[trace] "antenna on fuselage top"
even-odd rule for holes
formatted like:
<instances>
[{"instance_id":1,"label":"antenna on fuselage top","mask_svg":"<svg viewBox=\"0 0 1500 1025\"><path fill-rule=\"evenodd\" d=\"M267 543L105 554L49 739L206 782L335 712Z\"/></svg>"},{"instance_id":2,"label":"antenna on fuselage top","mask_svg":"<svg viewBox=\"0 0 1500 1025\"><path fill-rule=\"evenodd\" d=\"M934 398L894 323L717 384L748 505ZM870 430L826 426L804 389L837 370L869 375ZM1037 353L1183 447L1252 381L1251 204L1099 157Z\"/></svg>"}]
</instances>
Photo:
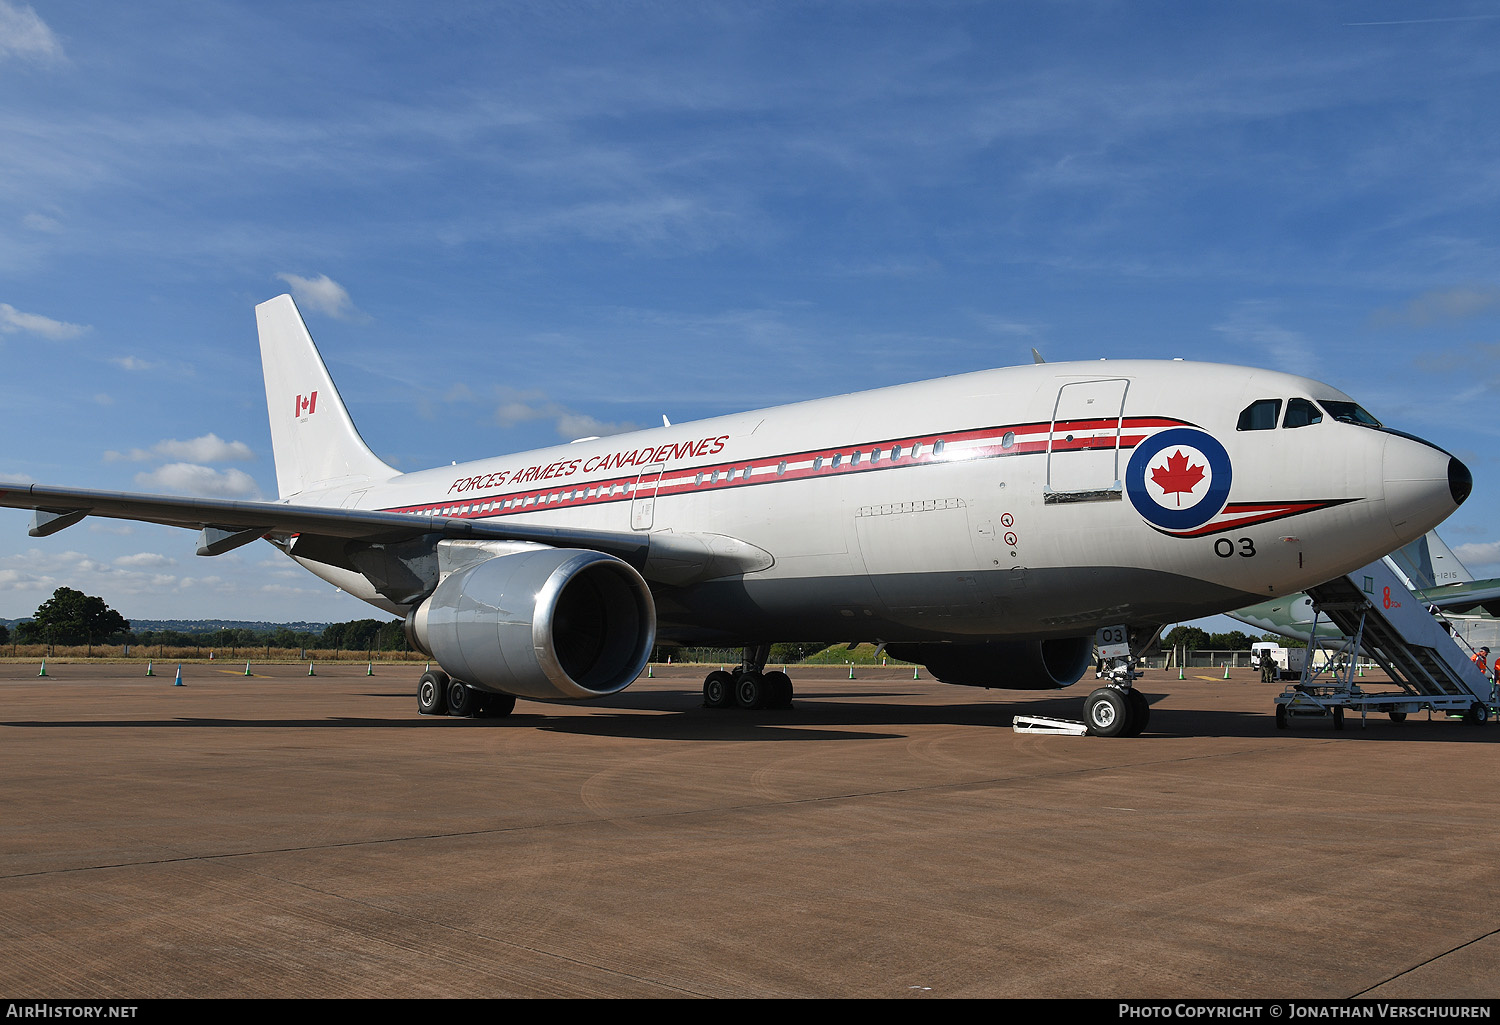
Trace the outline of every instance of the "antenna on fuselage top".
<instances>
[{"instance_id":1,"label":"antenna on fuselage top","mask_svg":"<svg viewBox=\"0 0 1500 1025\"><path fill-rule=\"evenodd\" d=\"M1034 346L1031 350L1034 364L1045 364L1045 360L1037 349Z\"/></svg>"},{"instance_id":2,"label":"antenna on fuselage top","mask_svg":"<svg viewBox=\"0 0 1500 1025\"><path fill-rule=\"evenodd\" d=\"M672 426L666 414L662 414L663 427L668 427Z\"/></svg>"}]
</instances>

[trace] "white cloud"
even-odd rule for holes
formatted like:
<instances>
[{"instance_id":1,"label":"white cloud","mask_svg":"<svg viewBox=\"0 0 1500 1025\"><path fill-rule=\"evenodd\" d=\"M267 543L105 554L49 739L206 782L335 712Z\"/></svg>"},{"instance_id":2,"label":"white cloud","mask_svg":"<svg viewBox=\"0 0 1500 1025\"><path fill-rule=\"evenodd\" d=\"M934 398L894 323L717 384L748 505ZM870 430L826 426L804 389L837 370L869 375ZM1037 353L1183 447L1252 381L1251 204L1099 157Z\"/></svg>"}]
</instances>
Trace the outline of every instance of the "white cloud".
<instances>
[{"instance_id":1,"label":"white cloud","mask_svg":"<svg viewBox=\"0 0 1500 1025\"><path fill-rule=\"evenodd\" d=\"M128 371L142 371L152 369L154 364L148 362L133 356L111 357L108 361Z\"/></svg>"},{"instance_id":2,"label":"white cloud","mask_svg":"<svg viewBox=\"0 0 1500 1025\"><path fill-rule=\"evenodd\" d=\"M60 232L62 227L58 220L35 212L24 215L21 224L31 230L52 233Z\"/></svg>"},{"instance_id":3,"label":"white cloud","mask_svg":"<svg viewBox=\"0 0 1500 1025\"><path fill-rule=\"evenodd\" d=\"M11 57L40 63L57 63L65 59L62 47L50 29L29 5L12 3L7 0L0 0L0 61Z\"/></svg>"},{"instance_id":4,"label":"white cloud","mask_svg":"<svg viewBox=\"0 0 1500 1025\"><path fill-rule=\"evenodd\" d=\"M1500 563L1500 542L1477 542L1461 544L1454 548L1454 553L1460 561L1470 568L1481 567L1491 567Z\"/></svg>"},{"instance_id":5,"label":"white cloud","mask_svg":"<svg viewBox=\"0 0 1500 1025\"><path fill-rule=\"evenodd\" d=\"M136 474L134 479L138 486L152 490L203 497L226 498L260 498L259 488L252 477L240 470L232 469L221 472L205 466L182 462L165 465L153 471Z\"/></svg>"},{"instance_id":6,"label":"white cloud","mask_svg":"<svg viewBox=\"0 0 1500 1025\"><path fill-rule=\"evenodd\" d=\"M1246 300L1235 304L1227 318L1211 328L1238 350L1239 358L1253 365L1269 366L1291 372L1306 373L1319 362L1314 348L1302 333L1278 325L1272 319L1281 312L1278 302L1262 300Z\"/></svg>"},{"instance_id":7,"label":"white cloud","mask_svg":"<svg viewBox=\"0 0 1500 1025\"><path fill-rule=\"evenodd\" d=\"M114 566L130 568L159 568L172 566L176 565L176 560L159 553L147 552L141 552L130 555L120 556L114 560Z\"/></svg>"},{"instance_id":8,"label":"white cloud","mask_svg":"<svg viewBox=\"0 0 1500 1025\"><path fill-rule=\"evenodd\" d=\"M51 340L64 340L76 337L90 330L89 326L73 324L56 320L37 314L23 312L6 303L0 303L0 333L10 333L23 332L40 335Z\"/></svg>"},{"instance_id":9,"label":"white cloud","mask_svg":"<svg viewBox=\"0 0 1500 1025\"><path fill-rule=\"evenodd\" d=\"M639 425L627 422L612 423L599 420L592 416L572 410L538 392L522 392L502 389L503 400L494 412L494 420L500 427L509 428L521 423L537 420L551 420L559 437L570 440L585 437L599 437L623 433L640 429Z\"/></svg>"},{"instance_id":10,"label":"white cloud","mask_svg":"<svg viewBox=\"0 0 1500 1025\"><path fill-rule=\"evenodd\" d=\"M122 461L146 461L161 458L197 463L216 463L252 461L257 457L247 444L239 441L227 442L212 433L190 440L165 439L148 449L133 449L126 453L111 450L105 452L104 459L109 462Z\"/></svg>"},{"instance_id":11,"label":"white cloud","mask_svg":"<svg viewBox=\"0 0 1500 1025\"><path fill-rule=\"evenodd\" d=\"M275 276L287 283L300 308L322 312L338 319L349 320L363 319L363 315L355 308L347 290L324 274L314 278L305 278L291 273L279 273Z\"/></svg>"},{"instance_id":12,"label":"white cloud","mask_svg":"<svg viewBox=\"0 0 1500 1025\"><path fill-rule=\"evenodd\" d=\"M1372 317L1372 323L1378 326L1427 326L1440 321L1471 319L1500 303L1500 287L1486 286L1466 286L1443 290L1430 290L1417 296L1400 309L1380 309Z\"/></svg>"}]
</instances>

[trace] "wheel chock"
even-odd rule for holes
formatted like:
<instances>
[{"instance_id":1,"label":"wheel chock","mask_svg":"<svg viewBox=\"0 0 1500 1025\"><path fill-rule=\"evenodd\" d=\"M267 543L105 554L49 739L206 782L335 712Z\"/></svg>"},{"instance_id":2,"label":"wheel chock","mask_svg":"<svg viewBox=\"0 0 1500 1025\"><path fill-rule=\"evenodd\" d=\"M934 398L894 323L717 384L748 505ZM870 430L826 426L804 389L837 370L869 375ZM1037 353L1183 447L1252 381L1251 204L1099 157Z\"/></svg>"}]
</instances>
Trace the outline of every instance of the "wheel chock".
<instances>
[{"instance_id":1,"label":"wheel chock","mask_svg":"<svg viewBox=\"0 0 1500 1025\"><path fill-rule=\"evenodd\" d=\"M1018 733L1034 733L1069 736L1087 736L1087 724L1082 722L1039 716L1016 715L1013 719L1013 732Z\"/></svg>"}]
</instances>

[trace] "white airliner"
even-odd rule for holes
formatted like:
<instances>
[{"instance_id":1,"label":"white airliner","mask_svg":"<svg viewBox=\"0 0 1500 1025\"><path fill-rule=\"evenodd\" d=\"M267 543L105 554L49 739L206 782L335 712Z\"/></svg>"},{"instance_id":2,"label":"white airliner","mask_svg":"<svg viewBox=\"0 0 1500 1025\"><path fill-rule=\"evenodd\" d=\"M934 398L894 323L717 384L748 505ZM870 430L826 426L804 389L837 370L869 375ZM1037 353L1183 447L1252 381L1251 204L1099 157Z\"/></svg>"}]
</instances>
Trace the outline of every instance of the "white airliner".
<instances>
[{"instance_id":1,"label":"white airliner","mask_svg":"<svg viewBox=\"0 0 1500 1025\"><path fill-rule=\"evenodd\" d=\"M240 502L0 484L0 505L37 510L30 533L44 537L93 514L199 528L199 555L216 555L263 537L321 578L406 620L408 636L441 666L418 681L418 710L430 714L507 714L516 699L591 699L620 691L640 675L655 642L744 646L743 665L704 680L707 705L787 706L793 693L785 673L764 671L770 642L835 638L876 642L949 684L1025 690L1070 686L1086 670L1098 632L1143 646L1160 626L1290 594L1356 568L1421 536L1453 512L1471 491L1470 471L1437 446L1384 427L1341 391L1285 373L1176 360L1033 364L839 396L401 475L364 445L290 296L279 296L256 308L280 502ZM1084 713L1093 734L1135 735L1146 726L1150 705L1126 680L1091 692Z\"/></svg>"}]
</instances>

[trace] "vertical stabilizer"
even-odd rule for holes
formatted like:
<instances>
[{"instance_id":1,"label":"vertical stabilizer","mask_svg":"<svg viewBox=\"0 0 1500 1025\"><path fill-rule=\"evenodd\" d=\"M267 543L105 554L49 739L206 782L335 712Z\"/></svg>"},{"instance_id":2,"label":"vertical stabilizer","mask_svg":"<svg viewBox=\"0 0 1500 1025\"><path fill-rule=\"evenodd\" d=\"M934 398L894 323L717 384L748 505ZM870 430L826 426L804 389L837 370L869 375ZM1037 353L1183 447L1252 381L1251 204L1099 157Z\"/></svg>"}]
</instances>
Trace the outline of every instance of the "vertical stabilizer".
<instances>
[{"instance_id":1,"label":"vertical stabilizer","mask_svg":"<svg viewBox=\"0 0 1500 1025\"><path fill-rule=\"evenodd\" d=\"M361 480L378 481L397 476L397 472L374 455L361 438L290 295L282 295L256 306L256 311L279 496L285 498L312 489Z\"/></svg>"},{"instance_id":2,"label":"vertical stabilizer","mask_svg":"<svg viewBox=\"0 0 1500 1025\"><path fill-rule=\"evenodd\" d=\"M1473 581L1473 577L1456 556L1433 530L1388 556L1411 582L1413 587L1424 589L1456 583Z\"/></svg>"}]
</instances>

